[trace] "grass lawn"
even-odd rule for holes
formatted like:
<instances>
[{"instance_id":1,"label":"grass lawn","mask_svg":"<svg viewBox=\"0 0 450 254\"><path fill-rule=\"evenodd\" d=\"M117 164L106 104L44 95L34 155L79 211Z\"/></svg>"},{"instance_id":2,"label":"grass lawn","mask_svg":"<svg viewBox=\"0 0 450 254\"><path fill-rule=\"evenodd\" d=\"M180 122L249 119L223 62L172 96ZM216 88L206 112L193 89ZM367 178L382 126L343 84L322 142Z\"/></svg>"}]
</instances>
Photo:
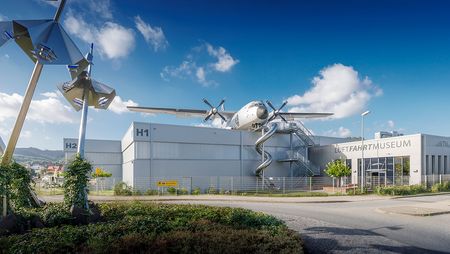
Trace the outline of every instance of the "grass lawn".
<instances>
[{"instance_id":1,"label":"grass lawn","mask_svg":"<svg viewBox=\"0 0 450 254\"><path fill-rule=\"evenodd\" d=\"M0 253L176 253L303 253L302 243L297 233L291 230L281 221L272 216L239 208L213 207L198 205L180 205L130 202L123 203L110 203L98 204L93 208L100 211L101 217L96 223L82 224L76 224L66 207L62 204L49 204L43 208L19 212L17 217L21 223L18 227L16 232L4 232L0 240ZM42 228L29 228L38 217L46 227Z\"/></svg>"}]
</instances>

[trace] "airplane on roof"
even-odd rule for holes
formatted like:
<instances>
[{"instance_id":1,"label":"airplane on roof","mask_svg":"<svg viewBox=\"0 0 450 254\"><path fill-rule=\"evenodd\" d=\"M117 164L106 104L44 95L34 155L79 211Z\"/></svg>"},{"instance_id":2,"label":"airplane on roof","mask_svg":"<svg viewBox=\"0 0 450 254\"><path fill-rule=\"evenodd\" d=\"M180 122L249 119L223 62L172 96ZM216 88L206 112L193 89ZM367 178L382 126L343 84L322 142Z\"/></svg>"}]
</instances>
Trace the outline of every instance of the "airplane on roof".
<instances>
[{"instance_id":1,"label":"airplane on roof","mask_svg":"<svg viewBox=\"0 0 450 254\"><path fill-rule=\"evenodd\" d=\"M334 113L301 113L281 112L282 108L287 105L287 101L284 102L280 108L276 109L270 101L266 101L267 104L273 111L269 113L266 104L262 101L252 101L247 104L236 112L227 111L223 110L224 101L223 98L217 107L215 107L204 98L203 102L209 106L210 110L190 109L169 108L147 107L128 106L127 108L131 111L145 113L167 114L171 114L182 117L204 117L204 122L214 117L220 117L226 124L226 128L241 130L251 130L255 131L259 130L268 123L279 117L286 123L287 119L291 120L303 118L319 118L331 116ZM217 108L223 109L220 112Z\"/></svg>"}]
</instances>

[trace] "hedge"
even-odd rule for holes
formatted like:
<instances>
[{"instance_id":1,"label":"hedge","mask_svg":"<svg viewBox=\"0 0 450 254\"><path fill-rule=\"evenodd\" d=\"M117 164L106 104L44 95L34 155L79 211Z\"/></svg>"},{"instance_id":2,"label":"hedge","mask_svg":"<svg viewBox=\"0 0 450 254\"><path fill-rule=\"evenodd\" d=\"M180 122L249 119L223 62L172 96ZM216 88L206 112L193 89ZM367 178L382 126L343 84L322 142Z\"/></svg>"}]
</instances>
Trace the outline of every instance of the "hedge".
<instances>
[{"instance_id":1,"label":"hedge","mask_svg":"<svg viewBox=\"0 0 450 254\"><path fill-rule=\"evenodd\" d=\"M171 253L302 253L302 245L298 234L288 229L284 223L272 216L239 208L224 208L195 205L178 205L138 203L109 203L97 205L101 215L100 222L86 225L72 225L74 220L67 219L64 206L52 206L42 211L35 209L24 216L37 216L42 217L46 228L32 230L22 234L15 234L0 238L0 253ZM53 208L53 215L48 215Z\"/></svg>"}]
</instances>

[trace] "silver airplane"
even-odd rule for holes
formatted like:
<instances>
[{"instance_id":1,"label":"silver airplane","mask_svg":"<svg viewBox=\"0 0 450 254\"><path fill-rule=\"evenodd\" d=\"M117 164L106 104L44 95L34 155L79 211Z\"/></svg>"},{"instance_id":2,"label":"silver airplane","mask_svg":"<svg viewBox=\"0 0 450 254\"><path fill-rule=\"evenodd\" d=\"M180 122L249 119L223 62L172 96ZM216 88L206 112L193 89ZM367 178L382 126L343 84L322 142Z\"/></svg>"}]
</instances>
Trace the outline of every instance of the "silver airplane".
<instances>
[{"instance_id":1,"label":"silver airplane","mask_svg":"<svg viewBox=\"0 0 450 254\"><path fill-rule=\"evenodd\" d=\"M145 113L167 114L171 114L182 117L204 117L204 122L214 117L220 117L226 124L226 128L240 130L251 130L256 131L261 129L264 125L278 117L279 117L284 121L305 118L320 118L334 115L331 113L299 113L281 112L281 109L288 103L285 101L280 108L276 109L270 101L265 101L273 111L269 113L266 104L261 101L252 101L247 104L236 112L226 111L223 110L219 111L218 108L223 108L224 100L221 101L217 107L215 107L205 99L202 101L209 106L210 110L190 109L167 108L147 107L142 107L128 106L127 108L131 111Z\"/></svg>"}]
</instances>

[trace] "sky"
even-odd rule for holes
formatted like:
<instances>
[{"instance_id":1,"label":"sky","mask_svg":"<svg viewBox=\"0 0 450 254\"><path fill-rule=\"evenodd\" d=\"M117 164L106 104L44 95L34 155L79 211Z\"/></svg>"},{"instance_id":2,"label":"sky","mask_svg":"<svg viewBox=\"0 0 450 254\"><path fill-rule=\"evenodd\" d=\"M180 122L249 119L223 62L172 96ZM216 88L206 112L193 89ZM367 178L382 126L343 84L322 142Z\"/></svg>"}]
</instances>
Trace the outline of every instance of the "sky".
<instances>
[{"instance_id":1,"label":"sky","mask_svg":"<svg viewBox=\"0 0 450 254\"><path fill-rule=\"evenodd\" d=\"M117 97L108 110L89 110L87 139L121 140L132 121L190 125L204 125L202 119L132 113L126 110L126 105L208 109L201 99L206 98L215 105L224 97L226 110L238 110L248 102L254 100L269 100L277 106L287 100L286 112L333 112L333 118L303 122L314 134L341 137L360 137L360 112L372 111L365 119L366 138L373 137L373 132L395 130L405 134L422 133L450 136L449 100L450 85L450 1L383 0L301 1L221 1L194 0L190 1L156 0L152 1L86 0L68 0L60 22L83 53L87 52L92 41L95 45L94 54L93 78L116 89ZM57 90L56 85L70 80L66 66L46 66L43 70L18 146L46 149L62 149L64 137L77 137L81 113L73 110ZM8 139L34 65L14 42L10 41L0 49L0 135L4 141ZM55 3L42 0L3 0L0 9L0 20L52 18L55 12Z\"/></svg>"}]
</instances>

